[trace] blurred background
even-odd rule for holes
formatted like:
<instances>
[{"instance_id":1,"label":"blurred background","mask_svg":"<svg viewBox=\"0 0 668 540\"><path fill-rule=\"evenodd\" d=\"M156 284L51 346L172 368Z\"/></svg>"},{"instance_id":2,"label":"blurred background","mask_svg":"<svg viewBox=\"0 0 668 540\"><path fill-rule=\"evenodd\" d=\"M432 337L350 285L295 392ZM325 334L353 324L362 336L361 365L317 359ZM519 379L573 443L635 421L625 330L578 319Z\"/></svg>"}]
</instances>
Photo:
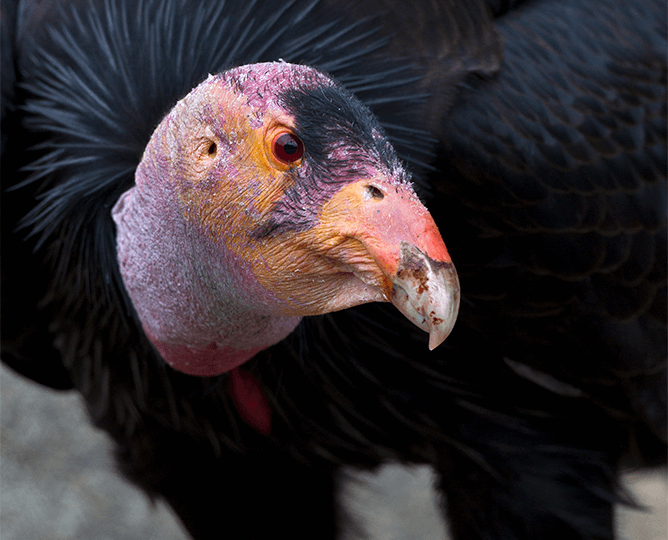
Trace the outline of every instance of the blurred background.
<instances>
[{"instance_id":1,"label":"blurred background","mask_svg":"<svg viewBox=\"0 0 668 540\"><path fill-rule=\"evenodd\" d=\"M165 504L152 504L144 494L125 481L115 472L110 443L104 433L90 426L77 394L73 392L58 392L36 385L0 365L0 540L188 540L179 523ZM345 470L340 496L344 505L356 519L358 532L365 532L370 540L442 540L448 536L439 516L432 486L433 477L429 468L386 465L376 475ZM668 494L665 470L651 474L629 474L625 480L645 510L618 508L619 538L626 540L666 540L668 536ZM344 536L345 540L356 538L356 531L351 528Z\"/></svg>"}]
</instances>

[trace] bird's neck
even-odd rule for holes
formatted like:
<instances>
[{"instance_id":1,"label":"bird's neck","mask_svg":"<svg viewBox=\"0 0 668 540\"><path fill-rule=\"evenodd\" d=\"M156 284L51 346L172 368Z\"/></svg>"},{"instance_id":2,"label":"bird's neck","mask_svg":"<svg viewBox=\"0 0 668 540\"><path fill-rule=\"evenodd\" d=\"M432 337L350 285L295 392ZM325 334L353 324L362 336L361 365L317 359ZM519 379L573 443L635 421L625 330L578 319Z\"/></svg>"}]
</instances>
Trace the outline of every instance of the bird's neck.
<instances>
[{"instance_id":1,"label":"bird's neck","mask_svg":"<svg viewBox=\"0 0 668 540\"><path fill-rule=\"evenodd\" d=\"M212 239L189 227L183 218L172 194L158 192L169 190L169 185L154 183L150 188L138 182L137 186L125 193L119 200L112 213L117 226L117 249L121 273L126 288L146 334L167 363L179 371L198 376L212 376L228 371L246 361L263 349L280 341L294 330L301 318L273 314L266 307L274 302L270 292L259 284L247 262L225 247L224 241Z\"/></svg>"}]
</instances>

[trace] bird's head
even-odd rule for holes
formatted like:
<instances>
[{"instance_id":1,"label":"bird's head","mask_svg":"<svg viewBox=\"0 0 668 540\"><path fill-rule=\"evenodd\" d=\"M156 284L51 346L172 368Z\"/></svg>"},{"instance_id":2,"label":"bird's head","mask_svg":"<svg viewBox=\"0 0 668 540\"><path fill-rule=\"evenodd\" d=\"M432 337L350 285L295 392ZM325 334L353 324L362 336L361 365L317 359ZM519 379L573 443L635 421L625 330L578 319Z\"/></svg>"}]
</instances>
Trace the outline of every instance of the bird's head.
<instances>
[{"instance_id":1,"label":"bird's head","mask_svg":"<svg viewBox=\"0 0 668 540\"><path fill-rule=\"evenodd\" d=\"M374 301L390 301L417 325L430 333L430 348L438 346L450 333L458 312L459 288L455 270L433 219L414 193L410 179L373 115L355 98L323 74L309 67L280 62L242 66L208 78L177 104L155 130L136 173L136 186L122 196L112 212L117 226L118 257L124 283L146 333L168 363L187 374L208 375L224 372L287 336L303 316L323 314Z\"/></svg>"}]
</instances>

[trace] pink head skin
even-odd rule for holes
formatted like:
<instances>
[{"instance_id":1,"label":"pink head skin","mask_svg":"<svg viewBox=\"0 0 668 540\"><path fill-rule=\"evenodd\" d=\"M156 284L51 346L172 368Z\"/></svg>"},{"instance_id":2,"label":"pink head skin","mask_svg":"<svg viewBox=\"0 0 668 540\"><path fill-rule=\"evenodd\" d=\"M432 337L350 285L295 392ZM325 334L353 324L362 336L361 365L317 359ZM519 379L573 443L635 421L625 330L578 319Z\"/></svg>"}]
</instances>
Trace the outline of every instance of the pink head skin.
<instances>
[{"instance_id":1,"label":"pink head skin","mask_svg":"<svg viewBox=\"0 0 668 540\"><path fill-rule=\"evenodd\" d=\"M281 63L246 65L207 79L176 105L154 132L136 172L136 185L121 197L111 213L117 226L118 259L124 284L147 336L170 366L191 375L209 376L225 372L243 363L259 351L284 339L305 315L324 313L371 301L393 301L410 318L443 341L456 317L456 275L434 222L416 198L401 167L384 165L374 153L346 176L318 191L318 196L288 204L289 193L299 193L316 168L308 149L295 161L284 161L276 152L276 140L285 133L300 136L299 119L283 100L284 89L310 90L335 87L332 81L312 68ZM425 291L448 288L445 309L425 296ZM347 153L356 157L363 151L340 145L328 157ZM422 304L412 310L398 305L415 301L412 282ZM373 200L371 186L384 194L384 201ZM417 250L408 260L403 242ZM441 324L441 311L451 314L447 323ZM411 221L410 227L397 223L398 219ZM397 287L407 292L397 300Z\"/></svg>"}]
</instances>

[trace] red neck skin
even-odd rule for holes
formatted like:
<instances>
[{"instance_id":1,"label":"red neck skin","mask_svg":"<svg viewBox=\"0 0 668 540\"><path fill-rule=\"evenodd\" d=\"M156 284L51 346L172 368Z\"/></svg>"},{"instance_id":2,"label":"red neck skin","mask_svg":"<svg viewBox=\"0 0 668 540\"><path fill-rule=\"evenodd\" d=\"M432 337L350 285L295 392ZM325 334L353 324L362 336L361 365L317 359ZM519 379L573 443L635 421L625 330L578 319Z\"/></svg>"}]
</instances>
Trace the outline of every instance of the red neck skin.
<instances>
[{"instance_id":1,"label":"red neck skin","mask_svg":"<svg viewBox=\"0 0 668 540\"><path fill-rule=\"evenodd\" d=\"M174 369L193 376L213 376L226 372L230 373L229 393L242 419L261 434L269 435L271 431L271 409L261 387L251 374L240 372L237 368L263 349L284 339L299 323L301 317L285 317L262 314L262 304L272 300L270 293L261 287L248 267L222 244L203 237L189 238L178 214L170 211L170 205L160 198L145 196L140 185L125 193L114 208L113 214L118 230L118 256L124 283L148 337L166 362ZM177 241L163 242L164 234L169 234Z\"/></svg>"}]
</instances>

